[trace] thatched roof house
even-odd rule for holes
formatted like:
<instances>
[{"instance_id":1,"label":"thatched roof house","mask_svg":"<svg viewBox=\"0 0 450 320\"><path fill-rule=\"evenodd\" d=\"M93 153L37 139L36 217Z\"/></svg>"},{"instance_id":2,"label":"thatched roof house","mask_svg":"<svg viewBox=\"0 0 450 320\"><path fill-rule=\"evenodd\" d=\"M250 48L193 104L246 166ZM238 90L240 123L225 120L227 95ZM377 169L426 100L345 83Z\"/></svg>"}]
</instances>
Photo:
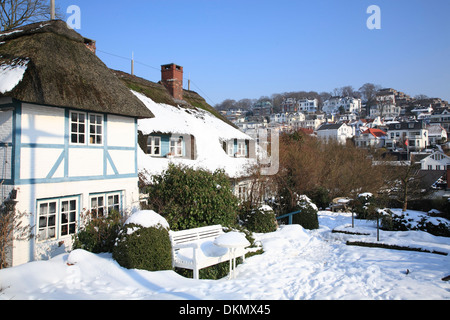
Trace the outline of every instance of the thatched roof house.
<instances>
[{"instance_id":1,"label":"thatched roof house","mask_svg":"<svg viewBox=\"0 0 450 320\"><path fill-rule=\"evenodd\" d=\"M37 23L0 33L0 76L18 75L22 77L8 86L2 78L3 86L0 85L0 97L11 97L21 101L44 105L68 107L87 111L107 113L142 118L154 117L151 112L117 77L86 45L92 41L83 37L73 30L68 28L66 22L59 20Z\"/></svg>"}]
</instances>

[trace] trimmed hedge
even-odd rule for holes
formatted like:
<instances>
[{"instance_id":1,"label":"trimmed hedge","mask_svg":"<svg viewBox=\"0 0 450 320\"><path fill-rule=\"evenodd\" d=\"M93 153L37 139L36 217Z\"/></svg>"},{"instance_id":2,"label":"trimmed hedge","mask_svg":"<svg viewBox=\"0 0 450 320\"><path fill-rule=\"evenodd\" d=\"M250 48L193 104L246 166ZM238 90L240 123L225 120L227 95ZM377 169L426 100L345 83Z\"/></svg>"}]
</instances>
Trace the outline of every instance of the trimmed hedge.
<instances>
[{"instance_id":1,"label":"trimmed hedge","mask_svg":"<svg viewBox=\"0 0 450 320\"><path fill-rule=\"evenodd\" d=\"M138 269L151 271L168 270L172 270L172 248L168 230L160 226L146 228L133 223L125 225L123 229L120 233L113 251L113 258L123 267L130 269Z\"/></svg>"}]
</instances>

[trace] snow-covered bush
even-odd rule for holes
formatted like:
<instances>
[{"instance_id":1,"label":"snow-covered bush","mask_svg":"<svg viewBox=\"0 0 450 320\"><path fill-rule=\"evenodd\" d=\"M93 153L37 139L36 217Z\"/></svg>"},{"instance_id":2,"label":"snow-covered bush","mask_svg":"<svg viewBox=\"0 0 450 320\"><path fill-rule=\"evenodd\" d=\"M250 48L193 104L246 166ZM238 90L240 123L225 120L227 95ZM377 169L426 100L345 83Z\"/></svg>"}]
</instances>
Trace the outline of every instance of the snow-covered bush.
<instances>
[{"instance_id":1,"label":"snow-covered bush","mask_svg":"<svg viewBox=\"0 0 450 320\"><path fill-rule=\"evenodd\" d=\"M447 219L432 217L423 212L411 210L403 211L399 209L393 209L389 215L384 215L382 221L381 229L392 231L404 231L415 230L424 231L437 236L450 237L450 223Z\"/></svg>"},{"instance_id":2,"label":"snow-covered bush","mask_svg":"<svg viewBox=\"0 0 450 320\"><path fill-rule=\"evenodd\" d=\"M311 230L319 228L318 211L318 207L305 195L299 195L297 202L297 210L302 212L293 216L293 223L301 225L303 228Z\"/></svg>"},{"instance_id":3,"label":"snow-covered bush","mask_svg":"<svg viewBox=\"0 0 450 320\"><path fill-rule=\"evenodd\" d=\"M276 218L275 214L273 210L270 206L265 205L257 209L248 210L243 216L244 222L244 227L245 227L252 232L261 233L266 233L273 232L277 230L277 225Z\"/></svg>"},{"instance_id":4,"label":"snow-covered bush","mask_svg":"<svg viewBox=\"0 0 450 320\"><path fill-rule=\"evenodd\" d=\"M169 226L166 220L158 214L153 211L141 211L132 215L126 222L118 237L113 250L113 258L123 267L130 269L139 269L151 271L166 270L172 269L172 262L171 243L169 235Z\"/></svg>"},{"instance_id":5,"label":"snow-covered bush","mask_svg":"<svg viewBox=\"0 0 450 320\"><path fill-rule=\"evenodd\" d=\"M358 219L372 219L376 212L376 200L371 193L363 193L358 195L356 199L351 201L350 205L352 210L356 215L357 220Z\"/></svg>"}]
</instances>

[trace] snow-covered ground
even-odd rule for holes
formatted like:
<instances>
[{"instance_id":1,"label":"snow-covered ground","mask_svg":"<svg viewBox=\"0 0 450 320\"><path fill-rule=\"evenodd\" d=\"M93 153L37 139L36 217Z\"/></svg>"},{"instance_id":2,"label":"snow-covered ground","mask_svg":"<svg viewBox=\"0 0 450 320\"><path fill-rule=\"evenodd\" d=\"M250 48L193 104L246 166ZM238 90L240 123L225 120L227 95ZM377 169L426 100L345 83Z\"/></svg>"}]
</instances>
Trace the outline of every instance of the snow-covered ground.
<instances>
[{"instance_id":1,"label":"snow-covered ground","mask_svg":"<svg viewBox=\"0 0 450 320\"><path fill-rule=\"evenodd\" d=\"M441 281L443 277L450 275L450 257L438 254L349 246L345 244L348 239L373 239L376 235L374 222L355 220L355 229L371 236L356 236L330 232L337 227L350 230L351 215L321 211L320 215L320 229L312 231L305 230L299 226L285 226L273 233L256 235L265 250L264 254L248 258L245 263L238 266L235 280L196 280L184 278L172 271L151 272L121 268L108 254L95 255L81 250L59 256L49 261L32 263L0 271L0 299L96 299L117 300L140 299L176 300L312 300L322 299L345 300L349 299L364 300L380 299L385 300L397 299L442 300L450 299L450 282ZM423 232L380 232L381 241L433 248L450 253L450 238L436 237Z\"/></svg>"}]
</instances>

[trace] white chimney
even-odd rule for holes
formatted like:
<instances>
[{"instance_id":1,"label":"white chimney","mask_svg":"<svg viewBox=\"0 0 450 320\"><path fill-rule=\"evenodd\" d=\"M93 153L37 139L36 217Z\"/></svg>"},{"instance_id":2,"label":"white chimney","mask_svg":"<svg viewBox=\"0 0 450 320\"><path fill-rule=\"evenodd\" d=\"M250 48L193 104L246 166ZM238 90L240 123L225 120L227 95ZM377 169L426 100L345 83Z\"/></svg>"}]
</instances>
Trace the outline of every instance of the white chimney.
<instances>
[{"instance_id":1,"label":"white chimney","mask_svg":"<svg viewBox=\"0 0 450 320\"><path fill-rule=\"evenodd\" d=\"M51 1L51 20L55 20L56 18L55 4L55 0L51 0L50 3Z\"/></svg>"}]
</instances>

